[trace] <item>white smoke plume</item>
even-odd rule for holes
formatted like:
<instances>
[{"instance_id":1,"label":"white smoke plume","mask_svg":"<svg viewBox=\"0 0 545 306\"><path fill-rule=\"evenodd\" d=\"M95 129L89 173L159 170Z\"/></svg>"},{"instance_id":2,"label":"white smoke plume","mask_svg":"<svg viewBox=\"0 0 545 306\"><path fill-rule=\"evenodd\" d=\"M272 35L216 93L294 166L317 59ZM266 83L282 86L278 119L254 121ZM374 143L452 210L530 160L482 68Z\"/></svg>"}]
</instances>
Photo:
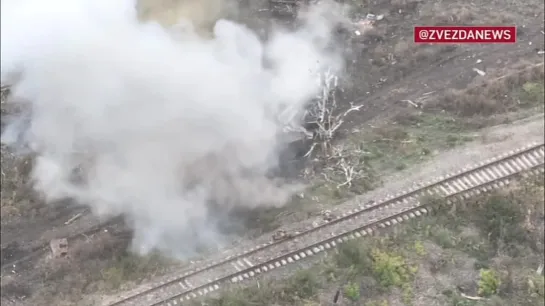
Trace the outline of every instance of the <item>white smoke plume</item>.
<instances>
[{"instance_id":1,"label":"white smoke plume","mask_svg":"<svg viewBox=\"0 0 545 306\"><path fill-rule=\"evenodd\" d=\"M286 185L270 178L268 173L277 166L279 151L282 145L281 130L286 123L277 118L287 108L301 111L320 89L316 76L323 68L340 67L339 55L326 48L334 21L329 10L318 7L308 12L300 29L290 32L277 29L265 43L250 29L227 19L215 22L212 38L203 38L189 28L175 34L153 21L139 22L134 0L3 0L1 14L1 60L2 84L12 83L13 103L19 103L25 110L11 121L3 132L2 141L11 145L23 145L37 155L32 174L35 189L49 201L67 198L88 206L99 216L126 215L134 229L133 247L141 253L156 249L189 256L201 242L218 243L222 237L215 224L234 208L249 208L284 205L297 186Z\"/></svg>"}]
</instances>

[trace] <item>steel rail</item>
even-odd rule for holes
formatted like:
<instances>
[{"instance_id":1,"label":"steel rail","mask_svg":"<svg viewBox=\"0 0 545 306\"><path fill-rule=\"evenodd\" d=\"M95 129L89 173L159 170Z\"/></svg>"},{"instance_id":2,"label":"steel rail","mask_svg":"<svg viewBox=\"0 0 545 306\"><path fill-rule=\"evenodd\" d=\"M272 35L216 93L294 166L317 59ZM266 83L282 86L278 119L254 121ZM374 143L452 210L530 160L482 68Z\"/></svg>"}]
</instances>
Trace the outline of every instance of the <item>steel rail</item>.
<instances>
[{"instance_id":1,"label":"steel rail","mask_svg":"<svg viewBox=\"0 0 545 306\"><path fill-rule=\"evenodd\" d=\"M400 214L406 214L411 210L416 210L412 214L417 214L420 208L424 209L419 200L424 196L431 196L445 198L467 198L479 192L485 186L503 184L502 180L536 168L541 172L544 158L544 144L540 143L527 146L496 157L474 166L465 168L455 173L440 178L434 182L429 182L408 191L402 192L397 195L388 197L376 204L366 206L355 211L348 211L339 218L299 233L285 240L266 243L222 260L208 264L200 268L188 271L173 280L155 285L152 289L148 289L124 298L110 305L136 305L139 300L143 300L153 303L155 299L163 299L152 305L176 305L174 301L180 301L195 296L199 296L215 289L219 284L227 279L233 279L235 274L239 278L251 277L251 274L260 273L261 269L255 267L266 267L271 260L276 260L276 265L281 264L282 260L272 259L255 265L251 262L261 262L261 257L248 259L259 252L263 253L274 246L284 244L297 238L305 236L343 222L356 219L363 215L367 215L373 211L382 211L386 208L404 207L401 212L384 216L381 220L395 217L392 222L396 222ZM195 278L203 274L217 274L213 281L208 280L203 283ZM287 254L298 253L303 251L297 250L279 256L289 258ZM227 269L229 272L217 271L213 273L206 273L220 268ZM217 277L218 272L226 275ZM169 295L166 299L159 295ZM418 203L418 207L413 207L414 203ZM230 272L234 266L236 272ZM284 259L288 264L291 260ZM325 243L321 241L313 244L320 243Z\"/></svg>"}]
</instances>

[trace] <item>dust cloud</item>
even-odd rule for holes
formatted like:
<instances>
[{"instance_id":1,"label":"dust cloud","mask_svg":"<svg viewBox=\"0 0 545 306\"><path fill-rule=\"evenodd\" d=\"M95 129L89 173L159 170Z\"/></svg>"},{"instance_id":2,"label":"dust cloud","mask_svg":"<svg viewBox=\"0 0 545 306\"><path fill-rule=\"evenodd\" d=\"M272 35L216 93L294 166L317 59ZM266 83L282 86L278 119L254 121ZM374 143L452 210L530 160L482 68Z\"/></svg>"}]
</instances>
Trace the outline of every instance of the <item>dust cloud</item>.
<instances>
[{"instance_id":1,"label":"dust cloud","mask_svg":"<svg viewBox=\"0 0 545 306\"><path fill-rule=\"evenodd\" d=\"M340 68L340 55L329 48L331 29L338 20L330 3L324 3L311 9L301 17L302 26L293 32L277 27L265 43L249 28L226 19L210 22L222 14L213 9L209 17L201 6L198 11L187 5L177 22L158 22L151 13L143 17L132 0L3 0L1 14L1 66L2 84L12 84L12 100L22 111L11 118L2 133L2 143L28 151L36 156L31 176L36 190L49 202L68 198L79 204L88 205L97 216L106 217L123 214L134 229L133 250L143 254L155 249L181 256L192 255L200 244L215 245L225 240L217 224L234 208L282 207L299 186L284 183L268 175L278 166L279 152L284 144L282 129L286 124L297 125L299 119L286 121L282 115L288 110L301 112L319 90L316 74L327 68ZM213 35L205 37L198 32L208 26Z\"/></svg>"}]
</instances>

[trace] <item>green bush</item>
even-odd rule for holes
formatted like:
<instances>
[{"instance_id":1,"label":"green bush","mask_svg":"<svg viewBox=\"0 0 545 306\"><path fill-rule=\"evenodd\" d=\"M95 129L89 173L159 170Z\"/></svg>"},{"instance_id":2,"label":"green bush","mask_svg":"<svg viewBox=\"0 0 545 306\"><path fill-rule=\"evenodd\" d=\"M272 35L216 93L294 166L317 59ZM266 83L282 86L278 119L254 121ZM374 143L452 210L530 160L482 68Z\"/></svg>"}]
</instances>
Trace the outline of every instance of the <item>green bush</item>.
<instances>
[{"instance_id":1,"label":"green bush","mask_svg":"<svg viewBox=\"0 0 545 306\"><path fill-rule=\"evenodd\" d=\"M103 278L111 289L118 289L125 281L138 279L145 276L145 275L157 270L160 266L166 263L165 259L155 253L145 256L139 256L127 253L124 253L117 257L113 262L111 266L101 271L102 276Z\"/></svg>"},{"instance_id":2,"label":"green bush","mask_svg":"<svg viewBox=\"0 0 545 306\"><path fill-rule=\"evenodd\" d=\"M427 254L426 249L422 242L418 240L414 242L414 249L417 255L422 256Z\"/></svg>"},{"instance_id":3,"label":"green bush","mask_svg":"<svg viewBox=\"0 0 545 306\"><path fill-rule=\"evenodd\" d=\"M401 287L409 282L416 271L414 269L407 265L403 257L387 253L377 249L373 249L371 254L373 261L373 273L377 281L383 286L387 288L395 286L397 287Z\"/></svg>"},{"instance_id":4,"label":"green bush","mask_svg":"<svg viewBox=\"0 0 545 306\"><path fill-rule=\"evenodd\" d=\"M348 283L344 288L344 295L349 299L354 302L359 300L360 298L360 289L359 284L355 283Z\"/></svg>"},{"instance_id":5,"label":"green bush","mask_svg":"<svg viewBox=\"0 0 545 306\"><path fill-rule=\"evenodd\" d=\"M477 217L476 223L487 237L495 248L499 242L507 244L516 243L518 244L526 242L528 238L526 231L521 226L524 220L524 216L521 205L517 205L511 197L507 197L503 195L491 195L484 203L473 216Z\"/></svg>"},{"instance_id":6,"label":"green bush","mask_svg":"<svg viewBox=\"0 0 545 306\"><path fill-rule=\"evenodd\" d=\"M501 284L501 280L497 274L494 270L486 269L480 269L480 279L478 284L479 288L478 291L479 295L484 296L490 296L497 293L498 289Z\"/></svg>"}]
</instances>

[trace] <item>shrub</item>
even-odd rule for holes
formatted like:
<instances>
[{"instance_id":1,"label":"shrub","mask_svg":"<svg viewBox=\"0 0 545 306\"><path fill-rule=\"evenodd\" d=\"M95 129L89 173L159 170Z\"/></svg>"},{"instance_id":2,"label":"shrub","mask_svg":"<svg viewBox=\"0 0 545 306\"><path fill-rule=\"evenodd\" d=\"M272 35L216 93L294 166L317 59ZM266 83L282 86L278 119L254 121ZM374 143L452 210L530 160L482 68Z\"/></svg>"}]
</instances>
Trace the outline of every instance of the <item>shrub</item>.
<instances>
[{"instance_id":1,"label":"shrub","mask_svg":"<svg viewBox=\"0 0 545 306\"><path fill-rule=\"evenodd\" d=\"M355 283L348 283L344 288L344 295L349 299L354 302L359 300L360 298L360 289L359 284Z\"/></svg>"},{"instance_id":2,"label":"shrub","mask_svg":"<svg viewBox=\"0 0 545 306\"><path fill-rule=\"evenodd\" d=\"M353 240L343 244L339 247L337 256L335 258L336 263L342 268L350 268L354 270L354 272L363 273L371 272L371 268L373 264L372 259L370 255L370 249L367 245L362 243L362 240Z\"/></svg>"},{"instance_id":3,"label":"shrub","mask_svg":"<svg viewBox=\"0 0 545 306\"><path fill-rule=\"evenodd\" d=\"M414 249L417 255L421 256L426 254L426 250L422 242L417 240L414 244Z\"/></svg>"},{"instance_id":4,"label":"shrub","mask_svg":"<svg viewBox=\"0 0 545 306\"><path fill-rule=\"evenodd\" d=\"M522 95L523 100L528 100L526 101L528 104L533 103L543 103L544 88L542 83L530 82L525 82L522 87L523 91L523 97Z\"/></svg>"},{"instance_id":5,"label":"shrub","mask_svg":"<svg viewBox=\"0 0 545 306\"><path fill-rule=\"evenodd\" d=\"M494 270L486 269L480 269L480 276L478 294L484 296L490 296L497 293L498 289L501 284L500 278Z\"/></svg>"},{"instance_id":6,"label":"shrub","mask_svg":"<svg viewBox=\"0 0 545 306\"><path fill-rule=\"evenodd\" d=\"M408 282L416 271L407 265L403 257L387 253L377 249L372 250L373 268L373 273L378 282L383 286L387 288L394 286L401 287Z\"/></svg>"}]
</instances>

